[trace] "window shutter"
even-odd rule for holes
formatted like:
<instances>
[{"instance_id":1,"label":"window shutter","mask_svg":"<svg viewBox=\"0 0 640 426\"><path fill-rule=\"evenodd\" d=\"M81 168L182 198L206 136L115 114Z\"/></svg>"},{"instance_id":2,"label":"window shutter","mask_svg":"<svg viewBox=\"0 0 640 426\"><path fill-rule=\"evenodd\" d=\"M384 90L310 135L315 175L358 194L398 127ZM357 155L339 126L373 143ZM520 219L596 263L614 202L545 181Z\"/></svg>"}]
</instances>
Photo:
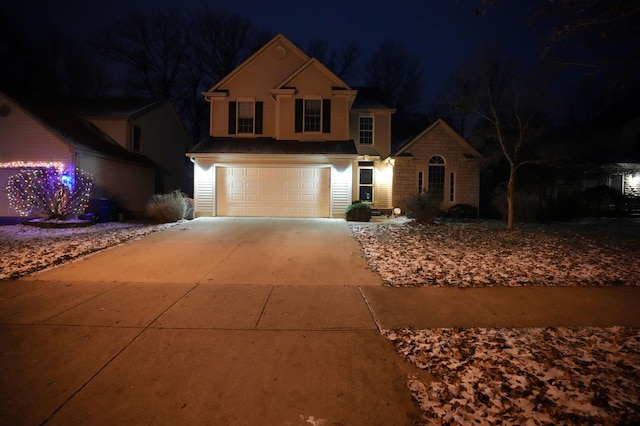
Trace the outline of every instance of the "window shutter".
<instances>
[{"instance_id":1,"label":"window shutter","mask_svg":"<svg viewBox=\"0 0 640 426\"><path fill-rule=\"evenodd\" d=\"M322 133L331 133L331 99L323 99L322 104Z\"/></svg>"},{"instance_id":2,"label":"window shutter","mask_svg":"<svg viewBox=\"0 0 640 426\"><path fill-rule=\"evenodd\" d=\"M303 129L303 110L304 106L303 103L303 99L295 99L295 132L298 133L302 133Z\"/></svg>"},{"instance_id":3,"label":"window shutter","mask_svg":"<svg viewBox=\"0 0 640 426\"><path fill-rule=\"evenodd\" d=\"M255 134L262 134L263 132L263 102L261 101L257 101L259 102L255 102Z\"/></svg>"},{"instance_id":4,"label":"window shutter","mask_svg":"<svg viewBox=\"0 0 640 426\"><path fill-rule=\"evenodd\" d=\"M236 102L229 102L229 110L228 133L231 134L235 134L236 132Z\"/></svg>"}]
</instances>

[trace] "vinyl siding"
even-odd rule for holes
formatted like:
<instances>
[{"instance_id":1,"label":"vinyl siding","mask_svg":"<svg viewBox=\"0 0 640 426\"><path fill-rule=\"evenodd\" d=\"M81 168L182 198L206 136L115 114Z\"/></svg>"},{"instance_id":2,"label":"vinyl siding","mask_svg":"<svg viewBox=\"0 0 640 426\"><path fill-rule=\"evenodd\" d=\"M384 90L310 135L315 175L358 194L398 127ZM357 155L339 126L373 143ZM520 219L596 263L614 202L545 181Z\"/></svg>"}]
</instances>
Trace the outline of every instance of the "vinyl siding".
<instances>
[{"instance_id":1,"label":"vinyl siding","mask_svg":"<svg viewBox=\"0 0 640 426\"><path fill-rule=\"evenodd\" d=\"M195 217L200 217L215 216L215 172L214 174L215 168L211 163L206 161L197 161L194 171L195 186L194 187L194 213Z\"/></svg>"},{"instance_id":2,"label":"vinyl siding","mask_svg":"<svg viewBox=\"0 0 640 426\"><path fill-rule=\"evenodd\" d=\"M105 196L115 202L121 207L138 215L143 214L146 205L154 191L154 173L152 169L89 155L78 156L78 167L83 170L92 174Z\"/></svg>"},{"instance_id":3,"label":"vinyl siding","mask_svg":"<svg viewBox=\"0 0 640 426\"><path fill-rule=\"evenodd\" d=\"M10 109L7 116L0 117L0 162L27 161L62 162L68 167L73 167L74 155L71 148L56 135L41 125L41 123L28 114L18 106L8 99L0 95L0 105L8 104Z\"/></svg>"},{"instance_id":4,"label":"vinyl siding","mask_svg":"<svg viewBox=\"0 0 640 426\"><path fill-rule=\"evenodd\" d=\"M331 216L334 218L340 218L345 217L345 210L352 201L352 165L344 163L346 164L339 164L332 169L332 197Z\"/></svg>"},{"instance_id":5,"label":"vinyl siding","mask_svg":"<svg viewBox=\"0 0 640 426\"><path fill-rule=\"evenodd\" d=\"M87 117L86 119L95 125L117 142L118 144L126 149L130 149L129 142L129 123L126 117L122 117L118 118L114 117Z\"/></svg>"}]
</instances>

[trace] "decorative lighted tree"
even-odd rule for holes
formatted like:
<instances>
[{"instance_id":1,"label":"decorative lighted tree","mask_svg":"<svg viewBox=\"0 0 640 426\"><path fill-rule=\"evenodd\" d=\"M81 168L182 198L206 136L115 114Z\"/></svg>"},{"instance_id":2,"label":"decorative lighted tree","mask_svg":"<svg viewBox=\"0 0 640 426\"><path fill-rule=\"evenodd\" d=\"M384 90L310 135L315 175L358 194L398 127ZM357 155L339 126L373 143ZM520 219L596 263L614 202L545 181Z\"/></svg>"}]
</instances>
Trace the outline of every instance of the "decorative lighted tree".
<instances>
[{"instance_id":1,"label":"decorative lighted tree","mask_svg":"<svg viewBox=\"0 0 640 426\"><path fill-rule=\"evenodd\" d=\"M50 219L67 219L76 214L84 213L89 201L90 192L93 184L93 177L88 173L77 169L73 172L68 170L64 171L53 167L48 168L35 168L22 170L17 174L10 177L8 181L7 190L10 205L22 216L28 216L32 215L45 216Z\"/></svg>"}]
</instances>

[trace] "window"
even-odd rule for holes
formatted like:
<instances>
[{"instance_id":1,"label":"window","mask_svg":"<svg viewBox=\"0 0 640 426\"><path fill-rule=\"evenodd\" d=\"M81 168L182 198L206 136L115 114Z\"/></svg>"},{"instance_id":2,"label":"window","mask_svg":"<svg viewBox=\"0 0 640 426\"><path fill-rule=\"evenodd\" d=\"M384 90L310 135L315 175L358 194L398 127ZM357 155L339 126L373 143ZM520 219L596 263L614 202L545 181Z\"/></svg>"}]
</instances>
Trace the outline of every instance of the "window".
<instances>
[{"instance_id":1,"label":"window","mask_svg":"<svg viewBox=\"0 0 640 426\"><path fill-rule=\"evenodd\" d=\"M321 119L322 99L304 99L304 132L321 132Z\"/></svg>"},{"instance_id":2,"label":"window","mask_svg":"<svg viewBox=\"0 0 640 426\"><path fill-rule=\"evenodd\" d=\"M239 101L237 104L237 134L254 134L254 117L255 107L254 102L248 102Z\"/></svg>"},{"instance_id":3,"label":"window","mask_svg":"<svg viewBox=\"0 0 640 426\"><path fill-rule=\"evenodd\" d=\"M373 162L359 162L358 176L359 194L358 200L368 202L373 202L373 191L374 173Z\"/></svg>"},{"instance_id":4,"label":"window","mask_svg":"<svg viewBox=\"0 0 640 426\"><path fill-rule=\"evenodd\" d=\"M237 134L262 134L263 114L263 101L244 100L246 101L230 101L228 104L228 132L230 135Z\"/></svg>"},{"instance_id":5,"label":"window","mask_svg":"<svg viewBox=\"0 0 640 426\"><path fill-rule=\"evenodd\" d=\"M310 98L300 99L295 99L295 108L294 131L297 133L309 132L310 133L331 133L331 99Z\"/></svg>"},{"instance_id":6,"label":"window","mask_svg":"<svg viewBox=\"0 0 640 426\"><path fill-rule=\"evenodd\" d=\"M429 160L428 169L428 192L434 196L444 200L445 169L445 163L443 158L439 156L434 156Z\"/></svg>"},{"instance_id":7,"label":"window","mask_svg":"<svg viewBox=\"0 0 640 426\"><path fill-rule=\"evenodd\" d=\"M423 193L424 189L424 175L423 171L420 171L419 170L417 179L418 179L417 185L419 194Z\"/></svg>"},{"instance_id":8,"label":"window","mask_svg":"<svg viewBox=\"0 0 640 426\"><path fill-rule=\"evenodd\" d=\"M449 185L450 183L449 190L449 201L452 202L454 201L455 175L452 171L450 174L450 180Z\"/></svg>"},{"instance_id":9,"label":"window","mask_svg":"<svg viewBox=\"0 0 640 426\"><path fill-rule=\"evenodd\" d=\"M134 124L133 131L132 150L136 152L140 152L141 144L141 129L139 126L135 125Z\"/></svg>"},{"instance_id":10,"label":"window","mask_svg":"<svg viewBox=\"0 0 640 426\"><path fill-rule=\"evenodd\" d=\"M360 116L359 119L359 143L369 145L373 144L373 138L374 118L369 116Z\"/></svg>"}]
</instances>

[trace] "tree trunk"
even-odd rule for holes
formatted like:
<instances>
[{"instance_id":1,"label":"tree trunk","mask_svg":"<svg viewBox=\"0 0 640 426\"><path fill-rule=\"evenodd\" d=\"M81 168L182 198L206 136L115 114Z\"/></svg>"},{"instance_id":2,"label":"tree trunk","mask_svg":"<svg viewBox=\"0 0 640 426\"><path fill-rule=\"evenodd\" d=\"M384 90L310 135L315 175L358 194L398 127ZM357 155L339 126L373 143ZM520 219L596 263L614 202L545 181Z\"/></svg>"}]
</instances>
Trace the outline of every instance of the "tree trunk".
<instances>
[{"instance_id":1,"label":"tree trunk","mask_svg":"<svg viewBox=\"0 0 640 426\"><path fill-rule=\"evenodd\" d=\"M514 216L514 207L515 187L515 183L516 169L512 165L510 169L510 174L507 189L507 229L510 230L513 228Z\"/></svg>"}]
</instances>

